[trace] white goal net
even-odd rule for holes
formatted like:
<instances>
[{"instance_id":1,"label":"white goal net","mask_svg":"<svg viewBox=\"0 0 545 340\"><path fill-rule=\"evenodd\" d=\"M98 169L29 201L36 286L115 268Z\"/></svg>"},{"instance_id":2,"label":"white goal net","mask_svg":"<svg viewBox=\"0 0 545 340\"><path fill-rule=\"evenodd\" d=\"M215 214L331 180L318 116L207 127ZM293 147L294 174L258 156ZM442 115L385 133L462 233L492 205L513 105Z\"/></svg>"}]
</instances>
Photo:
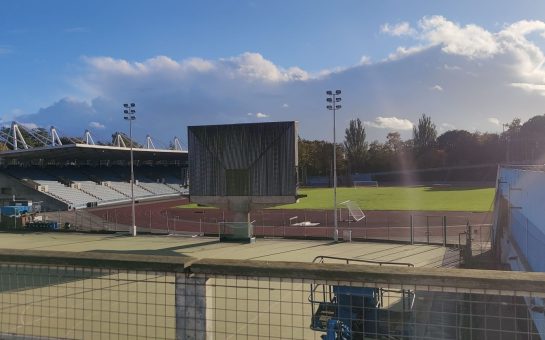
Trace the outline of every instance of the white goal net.
<instances>
[{"instance_id":1,"label":"white goal net","mask_svg":"<svg viewBox=\"0 0 545 340\"><path fill-rule=\"evenodd\" d=\"M341 203L339 204L346 206L347 209L349 213L353 220L357 222L365 218L365 214L355 201L354 202L349 200Z\"/></svg>"}]
</instances>

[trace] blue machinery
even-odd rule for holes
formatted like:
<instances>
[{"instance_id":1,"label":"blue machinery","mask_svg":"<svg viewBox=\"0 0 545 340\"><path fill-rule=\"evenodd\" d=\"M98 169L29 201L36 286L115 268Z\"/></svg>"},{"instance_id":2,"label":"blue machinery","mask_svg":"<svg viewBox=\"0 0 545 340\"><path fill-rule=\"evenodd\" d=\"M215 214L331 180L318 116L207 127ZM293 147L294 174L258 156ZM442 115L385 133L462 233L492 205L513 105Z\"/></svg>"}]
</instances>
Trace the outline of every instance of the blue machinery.
<instances>
[{"instance_id":1,"label":"blue machinery","mask_svg":"<svg viewBox=\"0 0 545 340\"><path fill-rule=\"evenodd\" d=\"M334 286L323 284L311 284L311 289L309 300L311 302L313 314L310 329L327 333L321 337L325 340L345 340L371 338L383 338L392 339L409 337L413 334L412 326L414 319L413 307L415 296L414 292L410 290L341 286ZM414 267L409 263L367 261L325 256L319 256L314 259L314 263L329 263L361 264Z\"/></svg>"}]
</instances>

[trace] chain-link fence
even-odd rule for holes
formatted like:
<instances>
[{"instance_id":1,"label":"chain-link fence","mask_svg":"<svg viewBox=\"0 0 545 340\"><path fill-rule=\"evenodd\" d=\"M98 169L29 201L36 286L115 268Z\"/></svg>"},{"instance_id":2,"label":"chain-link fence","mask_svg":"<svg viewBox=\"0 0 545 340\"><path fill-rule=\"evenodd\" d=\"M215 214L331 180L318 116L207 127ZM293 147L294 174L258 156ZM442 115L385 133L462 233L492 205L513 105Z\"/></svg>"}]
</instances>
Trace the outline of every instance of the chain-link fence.
<instances>
[{"instance_id":1,"label":"chain-link fence","mask_svg":"<svg viewBox=\"0 0 545 340\"><path fill-rule=\"evenodd\" d=\"M545 337L545 274L537 273L396 267L374 265L248 261L204 259L164 256L93 253L74 253L0 250L0 338L59 338L82 339L94 338L191 339L511 339L539 339Z\"/></svg>"},{"instance_id":2,"label":"chain-link fence","mask_svg":"<svg viewBox=\"0 0 545 340\"><path fill-rule=\"evenodd\" d=\"M389 211L367 212L366 217L358 221L352 219L347 209L340 209L338 224L340 239L402 242L414 244L433 244L464 247L468 239L467 234L471 233L472 246L475 251L483 252L490 248L491 227L489 214L484 213L478 214L441 214ZM332 211L312 210L287 210L266 209L253 212L250 215L255 236L270 238L332 239L334 234L334 219ZM136 214L136 223L139 233L174 234L209 235L218 235L220 231L220 223L231 220L232 216L226 211L215 209L174 209L166 208L160 209L143 205L137 205ZM130 231L131 222L130 207L91 209L41 213L40 219L57 221L60 228L71 230L117 232Z\"/></svg>"},{"instance_id":3,"label":"chain-link fence","mask_svg":"<svg viewBox=\"0 0 545 340\"><path fill-rule=\"evenodd\" d=\"M338 218L338 235L345 240L360 240L385 241L463 246L467 243L468 225L472 227L472 246L481 251L489 250L491 214L486 212L481 213L439 212L371 211L365 212L365 217L355 219L348 206L340 204ZM218 209L196 208L185 209L171 206L186 204L184 200L176 201L136 202L136 225L139 233L207 235L218 235L220 231L220 224L233 218L228 211ZM332 239L335 233L333 211L329 210L265 209L251 212L250 217L256 237L274 238ZM40 220L54 222L55 226L65 230L114 232L125 232L131 230L132 221L130 204L125 206L105 207L67 211L45 212L37 215ZM19 229L25 225L23 220L13 223ZM8 222L10 230L13 224ZM38 229L43 229L41 224ZM46 229L49 224L45 223Z\"/></svg>"}]
</instances>

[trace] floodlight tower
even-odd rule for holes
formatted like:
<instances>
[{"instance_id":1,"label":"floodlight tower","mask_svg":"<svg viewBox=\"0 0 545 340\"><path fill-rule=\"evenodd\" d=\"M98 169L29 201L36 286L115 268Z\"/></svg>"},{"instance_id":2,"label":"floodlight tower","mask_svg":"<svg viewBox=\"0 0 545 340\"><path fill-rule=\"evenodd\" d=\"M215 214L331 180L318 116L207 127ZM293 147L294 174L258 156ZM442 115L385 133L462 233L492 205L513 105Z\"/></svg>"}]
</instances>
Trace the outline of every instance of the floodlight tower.
<instances>
[{"instance_id":1,"label":"floodlight tower","mask_svg":"<svg viewBox=\"0 0 545 340\"><path fill-rule=\"evenodd\" d=\"M132 121L136 119L135 113L136 113L135 107L135 103L126 104L123 104L123 109L124 119L129 121L129 128L130 150L130 157L131 179L131 194L132 212L131 210L132 218L132 228L131 232L132 236L136 236L135 210L134 185L134 166L133 151L132 128Z\"/></svg>"},{"instance_id":2,"label":"floodlight tower","mask_svg":"<svg viewBox=\"0 0 545 340\"><path fill-rule=\"evenodd\" d=\"M337 176L336 153L336 110L340 110L342 106L337 103L340 103L342 98L338 97L341 93L341 90L337 90L333 91L329 90L325 92L327 96L326 100L328 104L327 109L333 111L333 175L334 197L334 233L333 237L334 241L338 241L338 227L337 204Z\"/></svg>"}]
</instances>

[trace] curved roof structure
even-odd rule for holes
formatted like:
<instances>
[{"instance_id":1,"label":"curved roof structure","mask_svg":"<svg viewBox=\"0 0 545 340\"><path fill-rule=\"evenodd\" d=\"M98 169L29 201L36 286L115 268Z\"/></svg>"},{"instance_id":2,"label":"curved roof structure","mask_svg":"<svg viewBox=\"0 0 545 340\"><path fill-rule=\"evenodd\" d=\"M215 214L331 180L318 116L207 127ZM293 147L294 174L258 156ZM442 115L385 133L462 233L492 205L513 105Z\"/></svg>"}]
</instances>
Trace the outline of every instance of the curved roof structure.
<instances>
[{"instance_id":1,"label":"curved roof structure","mask_svg":"<svg viewBox=\"0 0 545 340\"><path fill-rule=\"evenodd\" d=\"M96 145L82 144L69 144L67 145L61 145L37 147L26 149L9 150L0 152L0 159L8 160L27 161L43 159L44 160L66 161L75 160L88 160L92 161L109 160L115 161L120 160L130 160L130 148L124 147ZM133 148L134 156L135 161L176 161L187 162L189 152L180 150L154 149Z\"/></svg>"}]
</instances>

